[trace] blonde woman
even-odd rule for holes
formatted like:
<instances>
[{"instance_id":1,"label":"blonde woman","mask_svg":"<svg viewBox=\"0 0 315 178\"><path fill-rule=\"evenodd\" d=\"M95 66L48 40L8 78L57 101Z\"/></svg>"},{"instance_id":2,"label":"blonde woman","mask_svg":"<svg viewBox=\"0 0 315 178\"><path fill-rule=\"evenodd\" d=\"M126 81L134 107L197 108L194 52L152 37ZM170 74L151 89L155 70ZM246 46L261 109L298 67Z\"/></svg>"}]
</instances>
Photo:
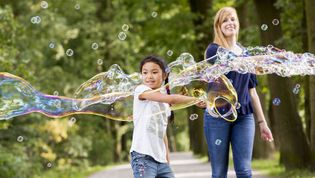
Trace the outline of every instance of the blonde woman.
<instances>
[{"instance_id":1,"label":"blonde woman","mask_svg":"<svg viewBox=\"0 0 315 178\"><path fill-rule=\"evenodd\" d=\"M241 74L233 71L226 74L226 77L230 79L238 95L239 102L241 106L237 111L239 116L235 122L228 122L222 119L214 118L205 111L204 119L204 126L212 170L212 178L225 178L227 175L230 144L232 149L235 171L238 178L247 178L252 177L251 164L255 127L254 114L263 140L270 141L274 140L272 134L266 122L256 90L257 82L255 74ZM224 7L217 12L214 21L214 41L210 43L205 52L205 58L209 58L216 55L219 46L228 50L238 56L242 56L243 52L243 48L237 41L239 30L239 20L235 9L231 7ZM216 59L209 62L216 62ZM210 83L208 88L211 88Z\"/></svg>"}]
</instances>

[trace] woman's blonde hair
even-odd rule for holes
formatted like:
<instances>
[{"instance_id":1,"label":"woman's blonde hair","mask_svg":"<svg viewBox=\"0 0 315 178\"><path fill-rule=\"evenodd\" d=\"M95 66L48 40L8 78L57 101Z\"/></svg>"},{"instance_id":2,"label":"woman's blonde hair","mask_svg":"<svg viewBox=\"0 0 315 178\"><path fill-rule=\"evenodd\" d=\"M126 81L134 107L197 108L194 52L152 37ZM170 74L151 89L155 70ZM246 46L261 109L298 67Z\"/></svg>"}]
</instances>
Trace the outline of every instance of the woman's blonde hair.
<instances>
[{"instance_id":1,"label":"woman's blonde hair","mask_svg":"<svg viewBox=\"0 0 315 178\"><path fill-rule=\"evenodd\" d=\"M239 27L239 22L236 10L232 7L222 7L216 14L214 20L214 40L213 42L226 48L230 48L230 47L224 35L221 30L221 25L226 17L234 13L236 17L236 24L237 22L236 31L237 31L236 36L236 41L238 37Z\"/></svg>"}]
</instances>

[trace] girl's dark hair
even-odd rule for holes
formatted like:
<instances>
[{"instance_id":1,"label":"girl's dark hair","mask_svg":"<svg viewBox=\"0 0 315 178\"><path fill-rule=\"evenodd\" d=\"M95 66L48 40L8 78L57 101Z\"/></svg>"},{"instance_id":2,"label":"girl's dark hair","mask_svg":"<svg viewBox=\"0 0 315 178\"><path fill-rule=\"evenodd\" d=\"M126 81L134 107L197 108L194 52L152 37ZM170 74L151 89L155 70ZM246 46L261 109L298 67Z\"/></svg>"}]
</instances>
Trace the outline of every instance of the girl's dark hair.
<instances>
[{"instance_id":1,"label":"girl's dark hair","mask_svg":"<svg viewBox=\"0 0 315 178\"><path fill-rule=\"evenodd\" d=\"M143 65L149 62L152 62L156 64L161 68L162 72L166 74L167 76L165 80L165 84L169 83L168 82L168 75L169 71L167 71L168 67L167 64L166 64L164 59L157 56L151 55L147 56L140 62L140 72L142 72ZM171 114L169 118L170 123L174 123L174 113L175 112L171 111ZM170 94L170 90L168 84L166 87L167 94L171 95Z\"/></svg>"}]
</instances>

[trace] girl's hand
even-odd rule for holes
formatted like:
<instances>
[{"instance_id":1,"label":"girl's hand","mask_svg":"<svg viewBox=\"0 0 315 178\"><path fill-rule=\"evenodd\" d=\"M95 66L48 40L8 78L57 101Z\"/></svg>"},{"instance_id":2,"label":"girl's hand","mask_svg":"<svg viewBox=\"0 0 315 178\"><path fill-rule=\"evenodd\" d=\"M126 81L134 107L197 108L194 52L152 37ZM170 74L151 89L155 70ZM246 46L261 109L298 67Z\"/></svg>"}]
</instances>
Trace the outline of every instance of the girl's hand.
<instances>
[{"instance_id":1,"label":"girl's hand","mask_svg":"<svg viewBox=\"0 0 315 178\"><path fill-rule=\"evenodd\" d=\"M166 156L167 163L170 164L170 160L169 151L167 151Z\"/></svg>"},{"instance_id":2,"label":"girl's hand","mask_svg":"<svg viewBox=\"0 0 315 178\"><path fill-rule=\"evenodd\" d=\"M200 102L196 103L196 107L197 106L200 108L206 108L206 102L202 101L198 101Z\"/></svg>"},{"instance_id":3,"label":"girl's hand","mask_svg":"<svg viewBox=\"0 0 315 178\"><path fill-rule=\"evenodd\" d=\"M267 122L261 122L263 123L259 123L261 138L266 141L272 142L274 140L273 137L273 136L269 128L266 123Z\"/></svg>"}]
</instances>

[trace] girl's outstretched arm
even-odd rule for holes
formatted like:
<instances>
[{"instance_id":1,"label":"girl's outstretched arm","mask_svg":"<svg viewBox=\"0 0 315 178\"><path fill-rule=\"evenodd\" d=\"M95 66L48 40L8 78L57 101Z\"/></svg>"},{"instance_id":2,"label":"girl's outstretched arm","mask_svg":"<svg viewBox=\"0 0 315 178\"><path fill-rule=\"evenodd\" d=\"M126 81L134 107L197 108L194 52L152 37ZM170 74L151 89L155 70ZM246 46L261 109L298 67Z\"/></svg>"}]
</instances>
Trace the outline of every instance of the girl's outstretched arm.
<instances>
[{"instance_id":1,"label":"girl's outstretched arm","mask_svg":"<svg viewBox=\"0 0 315 178\"><path fill-rule=\"evenodd\" d=\"M166 103L171 104L182 104L189 103L197 101L199 101L200 100L194 97L187 96L176 94L171 94L171 95L160 93L159 91L153 90L155 91L148 91L143 93L139 95L139 99L142 100L149 100L153 101Z\"/></svg>"}]
</instances>

